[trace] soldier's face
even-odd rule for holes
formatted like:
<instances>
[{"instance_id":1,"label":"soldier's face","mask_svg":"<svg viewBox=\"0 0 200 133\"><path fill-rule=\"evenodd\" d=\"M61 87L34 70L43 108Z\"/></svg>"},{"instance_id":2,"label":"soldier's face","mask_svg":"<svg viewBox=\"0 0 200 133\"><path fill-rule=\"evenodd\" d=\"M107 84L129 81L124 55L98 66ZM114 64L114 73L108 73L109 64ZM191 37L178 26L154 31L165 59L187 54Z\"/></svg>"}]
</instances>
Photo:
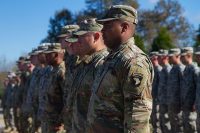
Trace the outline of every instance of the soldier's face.
<instances>
[{"instance_id":1,"label":"soldier's face","mask_svg":"<svg viewBox=\"0 0 200 133\"><path fill-rule=\"evenodd\" d=\"M51 53L46 54L47 63L48 65L52 65L56 62L56 58L57 56L56 55L58 54L53 52Z\"/></svg>"},{"instance_id":2,"label":"soldier's face","mask_svg":"<svg viewBox=\"0 0 200 133\"><path fill-rule=\"evenodd\" d=\"M38 63L38 56L36 55L32 55L31 58L31 62L33 65L37 65Z\"/></svg>"},{"instance_id":3,"label":"soldier's face","mask_svg":"<svg viewBox=\"0 0 200 133\"><path fill-rule=\"evenodd\" d=\"M169 60L170 64L175 64L177 61L177 57L175 56L169 56Z\"/></svg>"},{"instance_id":4,"label":"soldier's face","mask_svg":"<svg viewBox=\"0 0 200 133\"><path fill-rule=\"evenodd\" d=\"M46 55L44 53L40 53L38 56L38 60L41 64L45 64L46 62Z\"/></svg>"},{"instance_id":5,"label":"soldier's face","mask_svg":"<svg viewBox=\"0 0 200 133\"><path fill-rule=\"evenodd\" d=\"M65 41L66 37L61 37L60 36L59 41L61 44L62 49L65 49L69 55L72 55L73 53L72 46L71 48L71 44L72 43L68 42Z\"/></svg>"},{"instance_id":6,"label":"soldier's face","mask_svg":"<svg viewBox=\"0 0 200 133\"><path fill-rule=\"evenodd\" d=\"M183 55L181 56L181 60L183 64L187 65L191 63L193 59L193 55L191 54L186 54L188 55Z\"/></svg>"},{"instance_id":7,"label":"soldier's face","mask_svg":"<svg viewBox=\"0 0 200 133\"><path fill-rule=\"evenodd\" d=\"M20 62L16 65L18 65L18 69L21 71L25 70L24 69L24 63Z\"/></svg>"},{"instance_id":8,"label":"soldier's face","mask_svg":"<svg viewBox=\"0 0 200 133\"><path fill-rule=\"evenodd\" d=\"M93 33L87 33L78 37L79 47L80 48L78 52L79 52L78 55L82 56L88 54L89 55L94 48L94 44L95 46L94 41Z\"/></svg>"},{"instance_id":9,"label":"soldier's face","mask_svg":"<svg viewBox=\"0 0 200 133\"><path fill-rule=\"evenodd\" d=\"M200 64L200 55L196 55L195 57L198 64Z\"/></svg>"},{"instance_id":10,"label":"soldier's face","mask_svg":"<svg viewBox=\"0 0 200 133\"><path fill-rule=\"evenodd\" d=\"M103 26L104 26L102 30L103 36L104 41L108 48L113 49L117 48L121 43L121 29L122 29L120 21L116 20L112 21L109 21L104 23Z\"/></svg>"}]
</instances>

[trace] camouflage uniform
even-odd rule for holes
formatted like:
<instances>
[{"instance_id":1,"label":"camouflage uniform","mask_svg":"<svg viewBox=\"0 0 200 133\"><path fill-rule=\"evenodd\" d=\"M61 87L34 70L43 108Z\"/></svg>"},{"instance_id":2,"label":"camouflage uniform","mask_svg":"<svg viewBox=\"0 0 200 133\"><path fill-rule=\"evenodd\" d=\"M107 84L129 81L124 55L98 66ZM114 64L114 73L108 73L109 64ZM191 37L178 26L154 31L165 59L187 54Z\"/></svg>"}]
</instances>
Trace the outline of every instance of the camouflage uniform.
<instances>
[{"instance_id":1,"label":"camouflage uniform","mask_svg":"<svg viewBox=\"0 0 200 133\"><path fill-rule=\"evenodd\" d=\"M63 100L62 96L63 92L62 87L63 87L64 75L65 71L64 62L62 62L59 66L51 69L52 70L48 72L50 73L46 73L44 82L43 87L42 89L46 90L44 96L44 103L45 101L44 110L44 118L46 125L46 132L50 133L56 132L54 128L57 126L60 126L62 122L61 115L60 116L63 106ZM45 132L43 129L42 128L42 132Z\"/></svg>"},{"instance_id":2,"label":"camouflage uniform","mask_svg":"<svg viewBox=\"0 0 200 133\"><path fill-rule=\"evenodd\" d=\"M171 129L171 127L168 114L167 97L167 93L168 79L171 68L172 67L168 64L167 64L163 66L162 65L162 70L159 75L160 81L159 79L158 94L159 105L160 119L161 129L163 133L169 133ZM164 49L164 54L168 55L168 53L167 51L166 53ZM161 55L162 57L162 54Z\"/></svg>"},{"instance_id":3,"label":"camouflage uniform","mask_svg":"<svg viewBox=\"0 0 200 133\"><path fill-rule=\"evenodd\" d=\"M20 85L19 87L20 83L16 84L16 85L14 89L14 93L13 100L14 98L13 103L13 107L14 119L15 127L16 127L18 132L22 131L21 130L20 116L21 110L21 106L19 98L20 96L21 90L20 89Z\"/></svg>"},{"instance_id":4,"label":"camouflage uniform","mask_svg":"<svg viewBox=\"0 0 200 133\"><path fill-rule=\"evenodd\" d=\"M49 73L52 68L50 67L52 66L47 66L45 67L40 70L40 75L41 75L39 83L38 94L38 108L37 117L38 119L41 123L41 128L43 129L45 125L45 123L44 118L45 120L44 113L45 99L45 95L46 91L43 86L46 79L44 78L47 78L47 73ZM35 99L34 103L37 103L37 98L37 97L33 99Z\"/></svg>"},{"instance_id":5,"label":"camouflage uniform","mask_svg":"<svg viewBox=\"0 0 200 133\"><path fill-rule=\"evenodd\" d=\"M39 127L40 123L37 119L38 103L38 90L40 78L40 75L41 77L40 72L41 68L39 67L35 67L31 76L30 84L27 96L27 105L29 109L28 112L29 112L31 117L33 121L32 122L32 127L31 132L36 132Z\"/></svg>"},{"instance_id":6,"label":"camouflage uniform","mask_svg":"<svg viewBox=\"0 0 200 133\"><path fill-rule=\"evenodd\" d=\"M31 75L32 74L28 72L24 72L22 73L23 77L22 75L22 80L23 80L21 88L22 90L22 101L21 112L22 110L21 115L21 119L22 129L22 133L27 133L31 132L32 125L32 121L30 120L29 119L30 115L28 111L27 103L26 102L27 97L27 93L30 83Z\"/></svg>"},{"instance_id":7,"label":"camouflage uniform","mask_svg":"<svg viewBox=\"0 0 200 133\"><path fill-rule=\"evenodd\" d=\"M72 117L72 114L69 114L73 112L69 112L67 102L67 98L69 94L70 86L71 82L72 83L75 72L76 74L77 67L81 62L78 58L77 56L73 55L70 56L68 56L65 60L66 71L65 74L65 78L63 90L64 92L63 96L64 102L63 113L62 111L63 115L64 127L66 131L71 131L72 129L72 125L71 121Z\"/></svg>"},{"instance_id":8,"label":"camouflage uniform","mask_svg":"<svg viewBox=\"0 0 200 133\"><path fill-rule=\"evenodd\" d=\"M193 111L193 109L195 102L196 91L197 77L199 69L197 65L198 64L191 64L186 66L184 71L182 84L181 95L181 104L183 111L183 121L184 131L185 133L192 132L190 133L196 132L196 121L197 115L195 111Z\"/></svg>"},{"instance_id":9,"label":"camouflage uniform","mask_svg":"<svg viewBox=\"0 0 200 133\"><path fill-rule=\"evenodd\" d=\"M196 123L197 127L197 132L199 133L200 131L200 71L198 74L197 84L196 93L195 105L197 113L197 119ZM198 55L199 57L200 53L200 47L198 47L195 53L195 55ZM198 62L199 64L199 61Z\"/></svg>"},{"instance_id":10,"label":"camouflage uniform","mask_svg":"<svg viewBox=\"0 0 200 133\"><path fill-rule=\"evenodd\" d=\"M197 127L197 132L199 133L200 131L200 73L198 73L197 87L196 94L196 101L195 102L197 114L197 119L196 123Z\"/></svg>"},{"instance_id":11,"label":"camouflage uniform","mask_svg":"<svg viewBox=\"0 0 200 133\"><path fill-rule=\"evenodd\" d=\"M153 128L153 133L160 133L161 131L160 127L159 114L159 110L158 95L158 91L159 79L160 81L159 76L160 71L161 73L162 67L159 65L155 66L154 67L154 73L155 73L153 82L152 86L152 90L153 104L152 112L151 116L151 120ZM157 55L158 53L159 52L155 53Z\"/></svg>"},{"instance_id":12,"label":"camouflage uniform","mask_svg":"<svg viewBox=\"0 0 200 133\"><path fill-rule=\"evenodd\" d=\"M194 112L195 98L196 94L197 80L199 69L196 63L191 63L193 64L186 65L185 69L183 73L183 79L181 85L181 105L183 112L183 121L184 133L196 133L196 123L197 115L195 110ZM192 54L193 52L193 48L191 47L185 47L181 49L181 55L185 55L189 53Z\"/></svg>"},{"instance_id":13,"label":"camouflage uniform","mask_svg":"<svg viewBox=\"0 0 200 133\"><path fill-rule=\"evenodd\" d=\"M168 103L168 111L171 127L172 133L183 133L183 129L182 114L180 96L181 87L181 83L183 76L183 72L185 68L185 66L181 63L179 64L173 65L171 70L169 74L168 83L167 95ZM180 49L176 49L178 48L174 49L170 49L169 54L169 56L180 55Z\"/></svg>"},{"instance_id":14,"label":"camouflage uniform","mask_svg":"<svg viewBox=\"0 0 200 133\"><path fill-rule=\"evenodd\" d=\"M41 82L41 88L40 88L42 92L42 110L42 132L47 133L54 133L59 129L55 129L60 126L61 126L62 122L63 122L61 113L63 108L63 87L65 70L65 66L64 61L57 66L52 67L52 66L49 67L47 72L45 73L44 77ZM58 44L52 44L48 49L48 50L44 52L56 52L57 50L61 51L60 45Z\"/></svg>"},{"instance_id":15,"label":"camouflage uniform","mask_svg":"<svg viewBox=\"0 0 200 133\"><path fill-rule=\"evenodd\" d=\"M130 132L145 133L149 132L149 121L151 112L152 104L151 90L153 79L153 66L148 58L138 47L134 45L134 38L130 38L125 44L119 46L117 50L111 52L105 60L103 67L100 68L98 72L92 88L92 95L90 101L88 115L88 122L91 127L90 132L98 133L113 132L118 133L125 132Z\"/></svg>"},{"instance_id":16,"label":"camouflage uniform","mask_svg":"<svg viewBox=\"0 0 200 133\"><path fill-rule=\"evenodd\" d=\"M71 98L72 100L73 98L73 108L72 127L72 132L78 133L79 132L84 133L86 129L86 124L88 107L91 94L91 89L93 81L94 81L96 69L99 67L99 62L109 53L105 49L95 53L90 56L84 58L81 63L77 69L78 69L73 81L72 86L70 87L72 92L69 99L68 100L69 103Z\"/></svg>"},{"instance_id":17,"label":"camouflage uniform","mask_svg":"<svg viewBox=\"0 0 200 133\"><path fill-rule=\"evenodd\" d=\"M9 129L10 131L12 127L13 128L12 122L12 118L11 109L13 106L13 101L12 97L13 99L14 84L13 85L10 81L10 83L8 83L7 87L6 87L2 101L3 103L2 102L3 112L4 120L7 131Z\"/></svg>"}]
</instances>

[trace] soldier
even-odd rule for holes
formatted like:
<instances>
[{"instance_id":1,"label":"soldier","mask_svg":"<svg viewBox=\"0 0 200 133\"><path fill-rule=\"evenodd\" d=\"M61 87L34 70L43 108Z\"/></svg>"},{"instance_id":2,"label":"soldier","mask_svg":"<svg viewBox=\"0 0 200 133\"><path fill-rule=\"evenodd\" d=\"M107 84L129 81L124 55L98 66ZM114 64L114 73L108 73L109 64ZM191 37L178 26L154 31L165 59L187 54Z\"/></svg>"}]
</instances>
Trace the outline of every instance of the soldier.
<instances>
[{"instance_id":1,"label":"soldier","mask_svg":"<svg viewBox=\"0 0 200 133\"><path fill-rule=\"evenodd\" d=\"M74 73L75 73L76 68L80 62L79 58L78 56L74 54L74 52L72 48L72 46L77 44L79 42L70 42L65 40L66 38L70 39L68 38L72 37L72 33L78 30L79 28L79 26L77 25L67 25L65 26L64 26L60 36L58 36L59 38L59 42L61 42L61 45L64 50L65 48L65 58L64 58L66 70L65 75L65 80L63 90L64 107L62 113L63 113L64 127L66 131L70 131L71 129L71 119L72 115L69 115L69 111L68 113L66 102L67 104L67 99L69 87L69 84L72 82ZM63 40L64 38L64 42Z\"/></svg>"},{"instance_id":2,"label":"soldier","mask_svg":"<svg viewBox=\"0 0 200 133\"><path fill-rule=\"evenodd\" d=\"M4 132L10 132L14 130L14 126L12 122L13 122L12 119L13 119L11 110L13 106L13 93L15 85L14 78L16 76L15 73L11 72L8 75L8 77L9 81L4 94L3 99L3 109L5 110L3 110L5 125L6 126L4 130Z\"/></svg>"},{"instance_id":3,"label":"soldier","mask_svg":"<svg viewBox=\"0 0 200 133\"><path fill-rule=\"evenodd\" d=\"M33 113L32 111L33 125L32 132L36 133L40 132L40 124L41 124L39 120L37 115L39 107L39 86L40 80L42 76L42 72L46 65L46 58L43 52L47 50L48 46L44 44L40 45L39 45L37 49L34 53L31 54L34 56L36 56L37 60L35 64L36 64L36 66L33 72L30 84L31 96L29 93L29 97L31 97L30 101L29 101L32 108Z\"/></svg>"},{"instance_id":4,"label":"soldier","mask_svg":"<svg viewBox=\"0 0 200 133\"><path fill-rule=\"evenodd\" d=\"M25 70L22 74L23 74L23 79L20 80L24 81L22 83L23 87L22 85L22 107L21 105L22 111L21 109L22 113L22 129L23 127L22 133L30 133L32 129L32 118L30 117L29 108L27 105L27 101L26 103L28 97L27 96L28 92L27 94L29 88L31 76L32 72L33 72L34 66L30 61L30 56L27 56L24 62L24 66Z\"/></svg>"},{"instance_id":5,"label":"soldier","mask_svg":"<svg viewBox=\"0 0 200 133\"><path fill-rule=\"evenodd\" d=\"M153 82L152 87L152 91L153 103L153 107L151 116L151 120L153 128L153 133L161 133L160 125L159 116L159 110L158 95L158 89L159 79L160 81L159 76L160 71L161 73L162 67L159 65L158 60L158 52L151 52L150 54L150 58L154 67L154 73L155 73Z\"/></svg>"},{"instance_id":6,"label":"soldier","mask_svg":"<svg viewBox=\"0 0 200 133\"><path fill-rule=\"evenodd\" d=\"M199 69L196 63L193 62L193 48L191 47L185 47L181 49L181 59L182 63L186 66L183 75L183 79L181 84L182 88L181 89L181 105L183 112L183 121L184 133L196 133L196 120L197 116L194 105L195 103L196 90L197 82L197 78Z\"/></svg>"},{"instance_id":7,"label":"soldier","mask_svg":"<svg viewBox=\"0 0 200 133\"><path fill-rule=\"evenodd\" d=\"M22 112L23 96L23 92L24 88L27 75L25 71L25 64L24 66L25 58L23 57L19 57L18 62L17 60L17 64L20 74L21 72L20 77L19 81L20 79L20 85L19 83L17 91L19 92L15 92L19 95L15 97L15 99L16 103L19 108L18 109L19 115L20 121L19 119L20 124L19 124L20 126L18 130L20 133L23 133L23 128L24 130L23 125L23 116Z\"/></svg>"},{"instance_id":8,"label":"soldier","mask_svg":"<svg viewBox=\"0 0 200 133\"><path fill-rule=\"evenodd\" d=\"M159 63L162 67L162 70L159 75L160 76L159 78L158 93L159 106L160 118L161 129L163 133L169 133L171 129L168 113L167 96L167 90L169 75L171 68L170 64L169 63L168 51L166 50L159 50Z\"/></svg>"},{"instance_id":9,"label":"soldier","mask_svg":"<svg viewBox=\"0 0 200 133\"><path fill-rule=\"evenodd\" d=\"M65 70L64 61L63 63L64 53L62 49L61 50L61 45L58 43L52 43L52 45L48 46L48 47L47 51L45 51L47 59L48 65L50 65L50 66L47 72L45 73L44 78L41 82L41 88L39 89L42 89L43 97L42 97L44 101L43 106L42 119L41 117L42 123L42 132L45 133L54 133L60 130L60 127L63 121L61 116L61 112L63 107L63 99L62 94L63 96L63 89L62 91L63 86Z\"/></svg>"},{"instance_id":10,"label":"soldier","mask_svg":"<svg viewBox=\"0 0 200 133\"><path fill-rule=\"evenodd\" d=\"M150 132L149 129L149 122L152 106L152 100L151 91L153 79L153 67L151 62L147 55L136 46L133 36L135 32L136 25L138 21L137 18L137 12L134 8L130 6L120 5L113 5L108 11L102 20L97 20L104 25L102 30L103 34L103 38L107 47L111 49L111 52L105 60L103 67L101 67L95 77L96 78L93 84L88 114L88 120L90 127L89 132L96 133L114 132L116 133L127 132L146 133Z\"/></svg>"},{"instance_id":11,"label":"soldier","mask_svg":"<svg viewBox=\"0 0 200 133\"><path fill-rule=\"evenodd\" d=\"M181 108L180 95L181 87L181 83L183 76L183 72L185 67L181 62L180 58L180 54L181 52L179 48L169 49L169 62L173 65L171 70L169 74L168 81L167 97L168 101L168 110L169 118L171 126L172 133L183 133L182 113Z\"/></svg>"},{"instance_id":12,"label":"soldier","mask_svg":"<svg viewBox=\"0 0 200 133\"><path fill-rule=\"evenodd\" d=\"M20 85L21 81L20 78L21 72L17 71L19 72L16 72L16 77L14 77L15 79L16 84L14 89L13 100L14 98L13 103L13 108L14 120L15 126L18 132L20 132L21 127L20 118L20 112L21 114L20 109L21 106L19 98L20 96L21 91L20 90Z\"/></svg>"},{"instance_id":13,"label":"soldier","mask_svg":"<svg viewBox=\"0 0 200 133\"><path fill-rule=\"evenodd\" d=\"M79 43L75 45L73 45L73 47L77 47L81 50L77 50L76 53L81 59L81 63L77 66L77 70L75 74L72 82L70 85L70 89L67 100L67 105L69 110L72 110L72 132L79 133L77 132L82 132L82 133L86 132L86 124L88 107L91 94L92 83L93 83L97 69L101 64L100 62L105 58L108 54L106 47L104 43L101 31L103 27L102 25L97 23L95 19L91 18L91 19L84 20L80 25L80 29L76 32L73 34L78 36L78 39L74 38L66 39L69 41L78 41Z\"/></svg>"},{"instance_id":14,"label":"soldier","mask_svg":"<svg viewBox=\"0 0 200 133\"><path fill-rule=\"evenodd\" d=\"M195 105L197 113L197 119L196 123L197 127L197 132L200 133L200 74L199 72L198 76L196 92L196 96ZM193 54L195 54L195 58L198 64L200 64L200 47L199 47L195 50L197 51Z\"/></svg>"}]
</instances>

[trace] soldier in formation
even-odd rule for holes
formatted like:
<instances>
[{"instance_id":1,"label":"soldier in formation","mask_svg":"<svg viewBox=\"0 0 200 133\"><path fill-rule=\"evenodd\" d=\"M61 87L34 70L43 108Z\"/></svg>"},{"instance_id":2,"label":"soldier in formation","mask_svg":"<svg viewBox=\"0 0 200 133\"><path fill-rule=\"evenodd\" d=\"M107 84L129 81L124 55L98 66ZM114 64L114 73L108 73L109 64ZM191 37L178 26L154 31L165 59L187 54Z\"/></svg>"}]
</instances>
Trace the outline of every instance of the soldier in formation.
<instances>
[{"instance_id":1,"label":"soldier in formation","mask_svg":"<svg viewBox=\"0 0 200 133\"><path fill-rule=\"evenodd\" d=\"M157 52L151 52L149 57L135 45L134 36L136 27L138 23L137 11L130 6L120 5L114 5L107 11L102 19L98 20L91 18L83 20L77 25L67 25L63 27L61 33L58 37L59 42L47 43L40 44L37 48L33 49L26 57L20 57L17 62L18 70L15 74L9 74L7 80L5 80L5 91L2 104L6 128L3 132L35 133L119 133L150 133L150 126L149 122L151 122L154 133L195 133L200 130L200 95L200 83L199 68L197 64L193 62L193 53L197 62L200 63L200 50L198 49L194 52L193 48L189 47L185 47L181 49L175 48L169 50L160 50ZM14 124L12 122L12 110L13 108Z\"/></svg>"}]
</instances>

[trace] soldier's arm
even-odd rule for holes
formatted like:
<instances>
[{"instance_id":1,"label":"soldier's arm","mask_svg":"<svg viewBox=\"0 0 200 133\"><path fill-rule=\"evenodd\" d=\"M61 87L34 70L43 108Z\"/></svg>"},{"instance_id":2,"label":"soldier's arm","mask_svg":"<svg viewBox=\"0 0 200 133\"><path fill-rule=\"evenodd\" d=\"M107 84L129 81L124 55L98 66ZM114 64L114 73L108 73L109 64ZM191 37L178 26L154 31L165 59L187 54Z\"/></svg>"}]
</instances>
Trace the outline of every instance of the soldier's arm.
<instances>
[{"instance_id":1,"label":"soldier's arm","mask_svg":"<svg viewBox=\"0 0 200 133\"><path fill-rule=\"evenodd\" d=\"M148 124L150 113L150 109L152 105L151 92L151 73L149 70L149 64L144 60L140 60L134 61L136 60L131 60L129 64L128 76L126 76L126 80L125 80L123 89L124 99L124 126L125 132L148 132Z\"/></svg>"}]
</instances>

